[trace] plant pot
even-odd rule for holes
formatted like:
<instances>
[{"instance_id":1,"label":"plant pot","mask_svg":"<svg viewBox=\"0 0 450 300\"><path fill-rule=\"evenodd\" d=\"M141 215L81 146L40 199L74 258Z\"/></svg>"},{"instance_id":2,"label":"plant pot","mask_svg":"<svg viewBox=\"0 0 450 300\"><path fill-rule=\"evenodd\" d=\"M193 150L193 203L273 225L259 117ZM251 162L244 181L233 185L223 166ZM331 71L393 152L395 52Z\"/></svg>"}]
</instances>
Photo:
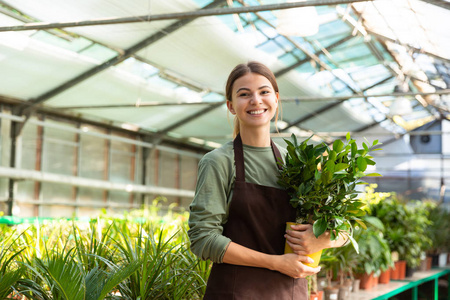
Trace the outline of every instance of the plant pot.
<instances>
[{"instance_id":1,"label":"plant pot","mask_svg":"<svg viewBox=\"0 0 450 300\"><path fill-rule=\"evenodd\" d=\"M405 276L406 277L408 278L413 276L413 275L416 270L416 268L411 267L407 265L406 267Z\"/></svg>"},{"instance_id":2,"label":"plant pot","mask_svg":"<svg viewBox=\"0 0 450 300\"><path fill-rule=\"evenodd\" d=\"M420 263L419 270L422 271L426 271L427 269L427 258L423 259L422 259Z\"/></svg>"},{"instance_id":3,"label":"plant pot","mask_svg":"<svg viewBox=\"0 0 450 300\"><path fill-rule=\"evenodd\" d=\"M390 269L389 269L385 271L382 271L379 277L379 283L382 284L388 284L390 281Z\"/></svg>"},{"instance_id":4,"label":"plant pot","mask_svg":"<svg viewBox=\"0 0 450 300\"><path fill-rule=\"evenodd\" d=\"M431 255L432 259L432 267L438 267L439 263L439 254L433 254Z\"/></svg>"},{"instance_id":5,"label":"plant pot","mask_svg":"<svg viewBox=\"0 0 450 300\"><path fill-rule=\"evenodd\" d=\"M447 259L448 253L440 253L439 255L438 262L438 266L441 267L445 267L447 264Z\"/></svg>"},{"instance_id":6,"label":"plant pot","mask_svg":"<svg viewBox=\"0 0 450 300\"><path fill-rule=\"evenodd\" d=\"M354 279L353 283L352 292L354 292L355 293L359 291L360 287L360 279Z\"/></svg>"},{"instance_id":7,"label":"plant pot","mask_svg":"<svg viewBox=\"0 0 450 300\"><path fill-rule=\"evenodd\" d=\"M430 270L432 266L432 258L431 256L427 256L426 261L427 259L427 269L425 270Z\"/></svg>"},{"instance_id":8,"label":"plant pot","mask_svg":"<svg viewBox=\"0 0 450 300\"><path fill-rule=\"evenodd\" d=\"M373 273L369 274L363 273L359 279L360 279L360 289L364 289L365 290L371 289L373 286Z\"/></svg>"},{"instance_id":9,"label":"plant pot","mask_svg":"<svg viewBox=\"0 0 450 300\"><path fill-rule=\"evenodd\" d=\"M317 280L317 287L318 291L323 291L327 285L327 278L323 277L318 277Z\"/></svg>"},{"instance_id":10,"label":"plant pot","mask_svg":"<svg viewBox=\"0 0 450 300\"><path fill-rule=\"evenodd\" d=\"M401 280L405 279L406 273L406 262L405 260L401 260L400 259L399 264L400 262L399 267L400 265L399 270L399 280Z\"/></svg>"},{"instance_id":11,"label":"plant pot","mask_svg":"<svg viewBox=\"0 0 450 300\"><path fill-rule=\"evenodd\" d=\"M399 280L399 277L400 265L398 261L396 262L395 262L393 267L390 270L390 278L393 280Z\"/></svg>"},{"instance_id":12,"label":"plant pot","mask_svg":"<svg viewBox=\"0 0 450 300\"><path fill-rule=\"evenodd\" d=\"M323 300L338 300L339 290L338 288L332 287L327 287L328 288L325 288L324 293L325 299Z\"/></svg>"},{"instance_id":13,"label":"plant pot","mask_svg":"<svg viewBox=\"0 0 450 300\"><path fill-rule=\"evenodd\" d=\"M339 289L338 296L338 300L345 300L349 299L350 295L350 287L352 286L348 286L344 285L345 286L340 286Z\"/></svg>"},{"instance_id":14,"label":"plant pot","mask_svg":"<svg viewBox=\"0 0 450 300\"><path fill-rule=\"evenodd\" d=\"M322 300L323 298L323 291L319 291L315 292L311 293L311 294L309 299L312 300Z\"/></svg>"},{"instance_id":15,"label":"plant pot","mask_svg":"<svg viewBox=\"0 0 450 300\"><path fill-rule=\"evenodd\" d=\"M322 250L319 251L311 254L306 255L309 257L313 259L315 261L312 263L305 263L303 264L314 268L318 267L322 253ZM285 249L284 253L293 253L293 251L286 241L285 244ZM291 227L289 226L294 225L298 223L293 222L286 222L286 230L291 230Z\"/></svg>"}]
</instances>

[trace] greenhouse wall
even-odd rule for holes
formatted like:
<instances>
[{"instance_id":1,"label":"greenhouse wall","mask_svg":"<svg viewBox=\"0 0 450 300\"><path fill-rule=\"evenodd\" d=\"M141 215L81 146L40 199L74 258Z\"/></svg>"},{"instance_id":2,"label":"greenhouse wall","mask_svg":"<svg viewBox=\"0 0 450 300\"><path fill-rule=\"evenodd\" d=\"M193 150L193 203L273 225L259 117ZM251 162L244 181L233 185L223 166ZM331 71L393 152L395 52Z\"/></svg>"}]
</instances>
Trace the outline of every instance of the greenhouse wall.
<instances>
[{"instance_id":1,"label":"greenhouse wall","mask_svg":"<svg viewBox=\"0 0 450 300\"><path fill-rule=\"evenodd\" d=\"M161 145L156 146L141 141L142 135L88 124L41 115L39 117L31 116L23 125L20 136L16 140L16 157L14 170L27 172L31 171L58 177L65 180L48 182L30 179L27 175L19 180L15 180L13 214L22 217L65 217L97 215L104 207L110 212L119 212L139 207L144 203L151 204L155 198L161 196L161 205L182 208L187 207L192 199L197 171L197 164L203 154L187 149L176 149ZM1 165L6 173L11 170L11 126L13 117L8 118L9 113L8 109L3 108L0 126L1 131L0 150ZM9 177L3 173L0 179L0 211L7 215L8 208L6 202L9 196ZM100 182L108 182L126 187L124 189L85 186L69 182L78 178ZM131 192L135 187L163 187L168 193ZM176 196L176 191L180 191L182 196Z\"/></svg>"}]
</instances>

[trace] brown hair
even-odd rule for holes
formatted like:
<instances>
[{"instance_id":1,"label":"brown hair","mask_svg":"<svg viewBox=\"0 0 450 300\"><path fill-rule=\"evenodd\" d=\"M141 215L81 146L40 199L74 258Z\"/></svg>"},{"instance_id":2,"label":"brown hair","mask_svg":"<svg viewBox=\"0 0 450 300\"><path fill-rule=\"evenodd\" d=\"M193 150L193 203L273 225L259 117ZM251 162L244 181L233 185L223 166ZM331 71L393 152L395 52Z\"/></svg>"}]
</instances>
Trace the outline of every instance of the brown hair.
<instances>
[{"instance_id":1,"label":"brown hair","mask_svg":"<svg viewBox=\"0 0 450 300\"><path fill-rule=\"evenodd\" d=\"M254 61L250 61L245 64L240 64L235 67L231 72L228 77L225 90L226 94L226 100L232 102L232 90L234 82L241 77L247 74L252 73L258 74L265 77L269 80L273 87L275 92L278 93L279 91L278 85L275 77L272 71L268 67L261 63ZM239 119L235 116L234 120L234 124L233 137L236 137L239 132ZM275 122L277 121L278 117L278 107L276 112ZM281 103L277 104L280 108Z\"/></svg>"}]
</instances>

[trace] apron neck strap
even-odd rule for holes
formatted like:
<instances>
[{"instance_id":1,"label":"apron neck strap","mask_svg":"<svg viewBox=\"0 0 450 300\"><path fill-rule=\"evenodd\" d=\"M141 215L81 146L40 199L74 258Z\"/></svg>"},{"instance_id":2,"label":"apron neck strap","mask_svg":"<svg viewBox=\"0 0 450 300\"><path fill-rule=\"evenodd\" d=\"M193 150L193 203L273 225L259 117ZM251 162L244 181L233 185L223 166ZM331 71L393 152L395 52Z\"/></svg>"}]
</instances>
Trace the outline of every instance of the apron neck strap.
<instances>
[{"instance_id":1,"label":"apron neck strap","mask_svg":"<svg viewBox=\"0 0 450 300\"><path fill-rule=\"evenodd\" d=\"M234 140L233 142L234 148L234 157L236 169L236 180L239 181L245 181L244 155L243 154L243 146L240 134L238 134ZM281 155L278 149L272 140L271 141L271 146L272 150L278 169L282 170L282 166L277 162L282 161L282 159Z\"/></svg>"}]
</instances>

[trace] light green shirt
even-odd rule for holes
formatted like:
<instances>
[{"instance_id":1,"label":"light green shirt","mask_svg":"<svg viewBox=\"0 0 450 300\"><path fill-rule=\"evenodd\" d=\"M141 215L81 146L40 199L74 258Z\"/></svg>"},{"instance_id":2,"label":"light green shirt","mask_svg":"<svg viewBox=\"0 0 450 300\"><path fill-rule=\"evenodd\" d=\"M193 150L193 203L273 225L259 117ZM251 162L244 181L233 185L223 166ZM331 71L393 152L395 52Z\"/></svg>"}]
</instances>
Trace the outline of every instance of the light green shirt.
<instances>
[{"instance_id":1,"label":"light green shirt","mask_svg":"<svg viewBox=\"0 0 450 300\"><path fill-rule=\"evenodd\" d=\"M190 207L189 228L188 233L191 243L191 249L194 254L205 260L209 259L214 262L221 263L230 239L222 235L223 229L223 225L227 222L229 207L231 201L235 179L235 168L234 161L233 142L231 141L221 147L206 154L199 162L197 183L195 195ZM281 188L277 183L279 173L271 147L254 147L243 144L244 154L245 178L246 182L279 188ZM283 159L285 158L286 150L278 145L277 146Z\"/></svg>"}]
</instances>

